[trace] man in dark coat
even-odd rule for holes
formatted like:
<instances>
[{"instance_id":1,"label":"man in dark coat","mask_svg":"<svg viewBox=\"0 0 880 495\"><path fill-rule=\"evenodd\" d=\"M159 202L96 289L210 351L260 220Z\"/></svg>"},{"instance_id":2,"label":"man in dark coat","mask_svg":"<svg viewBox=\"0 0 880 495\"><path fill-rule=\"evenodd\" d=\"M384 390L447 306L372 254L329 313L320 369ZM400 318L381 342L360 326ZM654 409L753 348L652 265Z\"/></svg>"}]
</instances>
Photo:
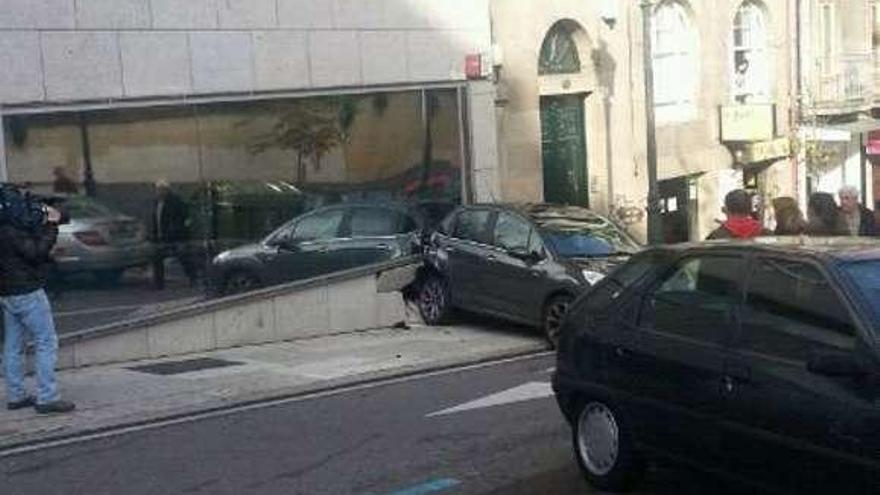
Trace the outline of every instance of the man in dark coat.
<instances>
[{"instance_id":1,"label":"man in dark coat","mask_svg":"<svg viewBox=\"0 0 880 495\"><path fill-rule=\"evenodd\" d=\"M156 249L153 262L153 270L154 284L157 289L163 289L165 281L165 259L171 257L177 258L191 283L195 283L196 275L195 268L189 255L189 232L186 224L187 218L187 207L183 200L172 191L168 182L161 180L155 184L156 194L151 213L151 239L155 244Z\"/></svg>"},{"instance_id":2,"label":"man in dark coat","mask_svg":"<svg viewBox=\"0 0 880 495\"><path fill-rule=\"evenodd\" d=\"M741 189L737 189L728 193L725 197L725 205L723 210L727 218L725 222L708 236L707 240L722 239L749 239L767 234L761 223L752 216L752 202L751 197L747 191Z\"/></svg>"},{"instance_id":3,"label":"man in dark coat","mask_svg":"<svg viewBox=\"0 0 880 495\"><path fill-rule=\"evenodd\" d=\"M844 186L839 191L840 211L842 219L850 236L864 236L875 237L880 234L873 213L867 208L859 203L859 190L852 186Z\"/></svg>"},{"instance_id":4,"label":"man in dark coat","mask_svg":"<svg viewBox=\"0 0 880 495\"><path fill-rule=\"evenodd\" d=\"M44 289L51 267L50 252L57 239L58 231L57 225L61 220L61 212L45 205L46 224L31 230L24 230L8 224L0 224L0 305L3 311L5 334L3 356L6 387L7 409L14 410L33 406L39 414L62 413L72 411L76 406L71 402L60 400L55 377L55 367L57 359L57 337L50 305ZM24 353L28 335L33 339L35 354L35 367L37 382L37 397L27 394L24 382Z\"/></svg>"}]
</instances>

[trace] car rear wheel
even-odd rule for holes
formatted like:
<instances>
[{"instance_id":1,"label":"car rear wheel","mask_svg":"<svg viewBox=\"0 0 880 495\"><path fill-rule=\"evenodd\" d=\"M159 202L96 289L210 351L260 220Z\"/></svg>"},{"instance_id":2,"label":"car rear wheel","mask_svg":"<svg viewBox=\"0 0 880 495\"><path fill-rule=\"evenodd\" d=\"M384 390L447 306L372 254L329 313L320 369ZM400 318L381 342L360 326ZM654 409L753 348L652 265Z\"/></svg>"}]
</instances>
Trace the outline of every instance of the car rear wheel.
<instances>
[{"instance_id":1,"label":"car rear wheel","mask_svg":"<svg viewBox=\"0 0 880 495\"><path fill-rule=\"evenodd\" d=\"M433 325L441 325L447 323L451 314L450 297L450 292L448 284L442 277L435 275L429 275L421 284L418 295L418 306L421 317L426 324Z\"/></svg>"},{"instance_id":2,"label":"car rear wheel","mask_svg":"<svg viewBox=\"0 0 880 495\"><path fill-rule=\"evenodd\" d=\"M573 442L576 458L584 476L592 485L603 490L616 491L624 491L630 488L640 479L644 469L644 464L634 448L631 434L620 417L611 406L600 401L588 401L579 412L573 425Z\"/></svg>"},{"instance_id":3,"label":"car rear wheel","mask_svg":"<svg viewBox=\"0 0 880 495\"><path fill-rule=\"evenodd\" d=\"M259 279L253 274L249 272L240 270L231 273L226 277L223 287L223 293L228 295L231 294L236 294L255 289L259 286Z\"/></svg>"},{"instance_id":4,"label":"car rear wheel","mask_svg":"<svg viewBox=\"0 0 880 495\"><path fill-rule=\"evenodd\" d=\"M573 298L568 295L558 295L551 298L545 305L543 320L543 330L545 337L554 349L557 347L559 340L563 322L572 302Z\"/></svg>"}]
</instances>

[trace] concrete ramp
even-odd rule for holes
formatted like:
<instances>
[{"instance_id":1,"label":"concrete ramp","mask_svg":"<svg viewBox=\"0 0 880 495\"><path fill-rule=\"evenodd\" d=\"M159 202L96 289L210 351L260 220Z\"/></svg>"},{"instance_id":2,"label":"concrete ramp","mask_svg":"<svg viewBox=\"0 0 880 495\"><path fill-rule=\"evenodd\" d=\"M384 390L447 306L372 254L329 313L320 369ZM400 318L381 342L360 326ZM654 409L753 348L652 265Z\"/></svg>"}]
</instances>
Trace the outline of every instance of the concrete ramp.
<instances>
[{"instance_id":1,"label":"concrete ramp","mask_svg":"<svg viewBox=\"0 0 880 495\"><path fill-rule=\"evenodd\" d=\"M205 302L154 316L61 336L58 368L65 369L128 361L204 352L241 346L294 340L387 327L406 321L405 306L400 290L413 281L420 262L419 258L408 258L383 264L359 268L322 277L269 288L254 292Z\"/></svg>"}]
</instances>

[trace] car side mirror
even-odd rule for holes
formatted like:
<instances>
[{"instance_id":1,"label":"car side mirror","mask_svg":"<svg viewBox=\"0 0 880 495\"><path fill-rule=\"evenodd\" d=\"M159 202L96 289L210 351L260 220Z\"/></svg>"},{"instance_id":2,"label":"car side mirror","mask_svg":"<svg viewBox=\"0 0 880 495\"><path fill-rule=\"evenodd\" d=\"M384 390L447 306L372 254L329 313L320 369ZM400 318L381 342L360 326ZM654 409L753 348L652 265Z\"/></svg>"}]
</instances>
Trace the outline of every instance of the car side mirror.
<instances>
[{"instance_id":1,"label":"car side mirror","mask_svg":"<svg viewBox=\"0 0 880 495\"><path fill-rule=\"evenodd\" d=\"M816 354L809 359L807 363L807 370L818 375L830 377L847 377L856 378L865 376L869 373L859 362L853 354L845 353L830 353Z\"/></svg>"}]
</instances>

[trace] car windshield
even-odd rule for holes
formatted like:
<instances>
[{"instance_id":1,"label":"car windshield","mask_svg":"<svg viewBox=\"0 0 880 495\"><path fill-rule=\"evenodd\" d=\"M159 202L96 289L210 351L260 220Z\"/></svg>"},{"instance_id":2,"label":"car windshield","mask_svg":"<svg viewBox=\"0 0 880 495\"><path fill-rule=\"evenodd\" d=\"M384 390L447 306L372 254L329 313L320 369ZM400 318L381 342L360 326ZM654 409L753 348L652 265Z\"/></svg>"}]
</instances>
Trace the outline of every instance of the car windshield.
<instances>
[{"instance_id":1,"label":"car windshield","mask_svg":"<svg viewBox=\"0 0 880 495\"><path fill-rule=\"evenodd\" d=\"M560 256L569 258L607 256L617 254L631 254L639 251L639 245L625 232L609 220L596 216L583 217L568 217L542 218L537 222L543 238L553 251Z\"/></svg>"},{"instance_id":2,"label":"car windshield","mask_svg":"<svg viewBox=\"0 0 880 495\"><path fill-rule=\"evenodd\" d=\"M116 213L106 206L92 199L84 197L76 197L66 201L65 205L69 213L71 218L94 218L114 216Z\"/></svg>"},{"instance_id":3,"label":"car windshield","mask_svg":"<svg viewBox=\"0 0 880 495\"><path fill-rule=\"evenodd\" d=\"M880 260L869 260L867 261L851 262L843 265L845 271L858 288L863 300L869 305L874 317L875 321L880 321Z\"/></svg>"}]
</instances>

